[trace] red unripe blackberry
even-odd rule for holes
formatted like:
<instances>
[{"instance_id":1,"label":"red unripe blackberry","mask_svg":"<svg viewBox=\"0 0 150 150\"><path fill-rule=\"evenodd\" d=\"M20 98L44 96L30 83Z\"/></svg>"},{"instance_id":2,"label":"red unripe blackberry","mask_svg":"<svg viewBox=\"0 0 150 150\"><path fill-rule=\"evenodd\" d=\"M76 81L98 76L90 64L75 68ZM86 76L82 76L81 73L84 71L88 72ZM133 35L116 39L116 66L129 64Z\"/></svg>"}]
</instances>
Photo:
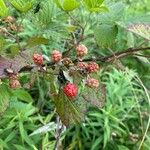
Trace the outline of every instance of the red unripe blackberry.
<instances>
[{"instance_id":1,"label":"red unripe blackberry","mask_svg":"<svg viewBox=\"0 0 150 150\"><path fill-rule=\"evenodd\" d=\"M20 82L17 80L10 80L9 84L10 86L10 88L15 89L22 87L21 86Z\"/></svg>"},{"instance_id":2,"label":"red unripe blackberry","mask_svg":"<svg viewBox=\"0 0 150 150\"><path fill-rule=\"evenodd\" d=\"M76 48L77 56L79 57L83 57L87 54L88 50L86 46L82 44L78 45Z\"/></svg>"},{"instance_id":3,"label":"red unripe blackberry","mask_svg":"<svg viewBox=\"0 0 150 150\"><path fill-rule=\"evenodd\" d=\"M92 62L88 63L87 71L88 69L89 73L93 73L98 71L99 67L99 65L98 64L94 62Z\"/></svg>"},{"instance_id":4,"label":"red unripe blackberry","mask_svg":"<svg viewBox=\"0 0 150 150\"><path fill-rule=\"evenodd\" d=\"M93 88L97 88L99 85L99 81L98 80L93 78L89 78L88 80L87 78L86 84L88 87Z\"/></svg>"},{"instance_id":5,"label":"red unripe blackberry","mask_svg":"<svg viewBox=\"0 0 150 150\"><path fill-rule=\"evenodd\" d=\"M57 50L53 50L51 56L52 62L56 62L55 63L60 61L62 59L62 55L61 52L60 52Z\"/></svg>"},{"instance_id":6,"label":"red unripe blackberry","mask_svg":"<svg viewBox=\"0 0 150 150\"><path fill-rule=\"evenodd\" d=\"M33 55L33 60L35 64L40 66L43 65L44 59L42 55L41 54L37 54L37 53Z\"/></svg>"},{"instance_id":7,"label":"red unripe blackberry","mask_svg":"<svg viewBox=\"0 0 150 150\"><path fill-rule=\"evenodd\" d=\"M78 89L76 85L72 83L67 83L63 88L63 90L67 97L72 98L76 97L78 93Z\"/></svg>"},{"instance_id":8,"label":"red unripe blackberry","mask_svg":"<svg viewBox=\"0 0 150 150\"><path fill-rule=\"evenodd\" d=\"M77 67L81 69L87 69L88 65L87 63L83 62L78 62Z\"/></svg>"}]
</instances>

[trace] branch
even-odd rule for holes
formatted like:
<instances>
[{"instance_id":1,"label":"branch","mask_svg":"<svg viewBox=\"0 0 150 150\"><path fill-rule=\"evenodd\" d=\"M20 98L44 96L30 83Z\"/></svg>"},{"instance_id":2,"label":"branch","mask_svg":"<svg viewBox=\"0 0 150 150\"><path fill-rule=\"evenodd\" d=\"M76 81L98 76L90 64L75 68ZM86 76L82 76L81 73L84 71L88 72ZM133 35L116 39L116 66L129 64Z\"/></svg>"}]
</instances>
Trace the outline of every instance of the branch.
<instances>
[{"instance_id":1,"label":"branch","mask_svg":"<svg viewBox=\"0 0 150 150\"><path fill-rule=\"evenodd\" d=\"M135 55L134 53L139 51L143 51L150 50L150 47L146 47L144 48L130 48L122 52L117 52L111 55L106 56L102 57L98 57L94 59L93 58L83 59L83 62L86 62L93 61L93 60L98 62L99 61L103 63L108 62L110 62L115 59L119 59L130 55ZM20 72L25 71L29 71L35 67L33 66L26 66L20 70ZM54 66L54 63L52 62L50 62L45 65L47 66ZM76 59L72 61L74 62L74 63L79 61L77 60L79 59ZM45 66L44 64L43 67Z\"/></svg>"},{"instance_id":2,"label":"branch","mask_svg":"<svg viewBox=\"0 0 150 150\"><path fill-rule=\"evenodd\" d=\"M104 63L110 62L116 59L118 59L132 55L133 55L137 54L135 52L141 51L145 51L150 50L150 47L147 47L143 48L130 48L121 52L117 52L107 56L100 57L94 58L89 58L81 60L84 62L94 61ZM0 57L0 78L7 78L7 72L5 70L9 68L10 68L12 62L13 64L14 62L14 60L11 60L11 61ZM17 69L19 72L23 72L30 71L36 67L38 66L35 65L27 65L23 67L18 69L17 67ZM52 62L48 62L48 63L43 65L40 69L37 70L41 72L45 71L44 67L49 66L49 67L53 67L55 64ZM72 61L75 63L79 61L80 60L76 59ZM11 67L13 68L10 69L15 70L16 70L16 68ZM15 64L14 67L16 67Z\"/></svg>"},{"instance_id":3,"label":"branch","mask_svg":"<svg viewBox=\"0 0 150 150\"><path fill-rule=\"evenodd\" d=\"M105 62L110 62L115 59L118 59L129 56L130 55L134 55L135 52L142 51L150 50L150 47L146 47L144 48L130 48L121 52L117 52L111 55L106 56L102 57L98 57L94 59L95 61L99 61L104 63ZM93 61L93 59L94 58L87 58L89 59L85 59L82 61L88 62L89 61ZM75 62L78 60L73 61Z\"/></svg>"}]
</instances>

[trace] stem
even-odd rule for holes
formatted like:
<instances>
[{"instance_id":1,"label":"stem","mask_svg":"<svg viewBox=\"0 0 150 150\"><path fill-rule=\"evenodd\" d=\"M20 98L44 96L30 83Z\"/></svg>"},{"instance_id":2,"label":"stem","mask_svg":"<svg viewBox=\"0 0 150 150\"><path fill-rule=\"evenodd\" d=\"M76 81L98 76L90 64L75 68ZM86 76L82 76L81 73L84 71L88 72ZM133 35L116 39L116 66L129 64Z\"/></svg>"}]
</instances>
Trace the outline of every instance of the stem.
<instances>
[{"instance_id":1,"label":"stem","mask_svg":"<svg viewBox=\"0 0 150 150\"><path fill-rule=\"evenodd\" d=\"M63 124L61 124L60 119L58 115L57 120L57 125L56 136L56 140L55 145L53 150L58 150L60 142L60 139L63 128ZM60 126L61 125L61 128Z\"/></svg>"},{"instance_id":2,"label":"stem","mask_svg":"<svg viewBox=\"0 0 150 150\"><path fill-rule=\"evenodd\" d=\"M125 50L122 52L118 52L114 53L111 55L106 56L102 57L97 57L95 60L94 58L95 61L106 62L110 62L115 59L119 59L130 55L134 55L135 52L142 51L150 50L150 47L147 47L143 48L130 48L126 50ZM93 59L91 58L87 58L89 59L85 59L82 61L93 61ZM76 60L73 61L76 62Z\"/></svg>"},{"instance_id":3,"label":"stem","mask_svg":"<svg viewBox=\"0 0 150 150\"><path fill-rule=\"evenodd\" d=\"M79 39L76 39L73 33L72 32L74 43L69 49L64 52L63 53L63 57L64 57L68 56L71 50L75 47L77 46L75 45L77 45L83 40L85 39L83 38L86 25L83 27L77 19L73 17L70 13L67 13L68 16L80 27L82 31L80 36Z\"/></svg>"},{"instance_id":4,"label":"stem","mask_svg":"<svg viewBox=\"0 0 150 150\"><path fill-rule=\"evenodd\" d=\"M122 52L117 52L107 56L94 58L95 61L99 62L99 61L103 63L110 62L115 59L118 59L129 56L130 55L135 55L134 52L143 51L150 50L150 47L146 47L144 48L140 48L128 49ZM26 66L22 68L21 68L20 72L25 71L31 71L29 70L33 69L34 66ZM83 62L86 62L93 61L93 58L89 58L87 59L83 59ZM52 62L50 62L45 65L47 66L54 66L54 63ZM73 60L74 63L79 61L77 60L79 59L77 59Z\"/></svg>"},{"instance_id":5,"label":"stem","mask_svg":"<svg viewBox=\"0 0 150 150\"><path fill-rule=\"evenodd\" d=\"M21 27L22 23L24 19L24 17L22 17L20 22L17 27L16 36L16 41L21 52L22 50L20 43L19 38L18 32L19 34L19 30Z\"/></svg>"}]
</instances>

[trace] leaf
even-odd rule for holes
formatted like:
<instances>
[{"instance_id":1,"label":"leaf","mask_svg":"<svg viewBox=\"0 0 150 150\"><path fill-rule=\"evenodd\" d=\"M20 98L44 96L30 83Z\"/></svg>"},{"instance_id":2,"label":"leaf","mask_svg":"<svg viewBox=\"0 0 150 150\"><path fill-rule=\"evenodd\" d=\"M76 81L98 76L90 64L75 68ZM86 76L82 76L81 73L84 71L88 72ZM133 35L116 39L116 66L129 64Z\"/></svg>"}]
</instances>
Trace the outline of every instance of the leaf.
<instances>
[{"instance_id":1,"label":"leaf","mask_svg":"<svg viewBox=\"0 0 150 150\"><path fill-rule=\"evenodd\" d=\"M67 31L70 32L75 32L77 28L76 26L72 25L67 25L66 28Z\"/></svg>"},{"instance_id":2,"label":"leaf","mask_svg":"<svg viewBox=\"0 0 150 150\"><path fill-rule=\"evenodd\" d=\"M4 78L8 77L6 75L5 69L11 69L16 73L17 73L24 67L28 65L31 65L32 61L32 57L30 56L29 52L25 51L22 52L18 54L20 55L17 55L12 59L5 58L0 56L0 78Z\"/></svg>"},{"instance_id":3,"label":"leaf","mask_svg":"<svg viewBox=\"0 0 150 150\"><path fill-rule=\"evenodd\" d=\"M0 56L0 78L2 78L6 77L5 70L6 68L10 68L11 64L11 62L7 59L4 58Z\"/></svg>"},{"instance_id":4,"label":"leaf","mask_svg":"<svg viewBox=\"0 0 150 150\"><path fill-rule=\"evenodd\" d=\"M31 37L27 42L27 46L30 47L32 47L43 44L48 44L48 42L49 40L43 37Z\"/></svg>"},{"instance_id":5,"label":"leaf","mask_svg":"<svg viewBox=\"0 0 150 150\"><path fill-rule=\"evenodd\" d=\"M144 38L145 39L150 41L150 26L147 24L131 24L133 25L129 25L127 28L127 30L135 34Z\"/></svg>"},{"instance_id":6,"label":"leaf","mask_svg":"<svg viewBox=\"0 0 150 150\"><path fill-rule=\"evenodd\" d=\"M29 93L26 91L22 89L15 89L17 90L13 90L13 95L19 99L23 101L31 103L29 102L33 102L33 100Z\"/></svg>"},{"instance_id":7,"label":"leaf","mask_svg":"<svg viewBox=\"0 0 150 150\"><path fill-rule=\"evenodd\" d=\"M0 17L6 17L8 14L8 9L5 4L3 0L0 0Z\"/></svg>"},{"instance_id":8,"label":"leaf","mask_svg":"<svg viewBox=\"0 0 150 150\"><path fill-rule=\"evenodd\" d=\"M23 13L27 12L28 11L33 7L34 1L35 0L9 0L9 1L12 5L14 8Z\"/></svg>"},{"instance_id":9,"label":"leaf","mask_svg":"<svg viewBox=\"0 0 150 150\"><path fill-rule=\"evenodd\" d=\"M27 134L26 130L25 130L22 122L20 120L19 123L19 129L22 140L23 141L24 141L31 146L33 145L33 140L32 142L31 138L29 138L29 136Z\"/></svg>"},{"instance_id":10,"label":"leaf","mask_svg":"<svg viewBox=\"0 0 150 150\"><path fill-rule=\"evenodd\" d=\"M36 12L36 16L34 13L33 20L34 21L35 19L35 23L40 27L40 29L42 28L49 27L49 25L53 22L52 18L53 19L54 16L55 18L56 13L53 1L46 1L43 3L41 3L41 7L39 12L37 14Z\"/></svg>"},{"instance_id":11,"label":"leaf","mask_svg":"<svg viewBox=\"0 0 150 150\"><path fill-rule=\"evenodd\" d=\"M108 7L104 6L101 6L97 8L91 8L90 11L93 12L108 12L109 11Z\"/></svg>"},{"instance_id":12,"label":"leaf","mask_svg":"<svg viewBox=\"0 0 150 150\"><path fill-rule=\"evenodd\" d=\"M6 139L5 140L6 144L7 143L12 140L17 136L17 132L13 131L14 132L10 132L10 134L8 134Z\"/></svg>"},{"instance_id":13,"label":"leaf","mask_svg":"<svg viewBox=\"0 0 150 150\"><path fill-rule=\"evenodd\" d=\"M54 3L56 3L57 7L61 9L62 11L63 9L63 8L62 4L60 0L54 0Z\"/></svg>"},{"instance_id":14,"label":"leaf","mask_svg":"<svg viewBox=\"0 0 150 150\"><path fill-rule=\"evenodd\" d=\"M127 34L127 44L128 48L130 48L134 47L134 37L133 33L129 32Z\"/></svg>"},{"instance_id":15,"label":"leaf","mask_svg":"<svg viewBox=\"0 0 150 150\"><path fill-rule=\"evenodd\" d=\"M134 57L138 57L136 58L140 60L138 61L140 61L144 64L150 65L150 61L145 57L137 56ZM141 54L142 55L139 51L139 53L135 53L140 55Z\"/></svg>"},{"instance_id":16,"label":"leaf","mask_svg":"<svg viewBox=\"0 0 150 150\"><path fill-rule=\"evenodd\" d=\"M104 0L84 0L84 2L89 9L94 8L101 6Z\"/></svg>"},{"instance_id":17,"label":"leaf","mask_svg":"<svg viewBox=\"0 0 150 150\"><path fill-rule=\"evenodd\" d=\"M39 128L29 135L32 136L34 135L46 133L51 131L55 131L57 128L56 124L53 122L51 122Z\"/></svg>"},{"instance_id":18,"label":"leaf","mask_svg":"<svg viewBox=\"0 0 150 150\"><path fill-rule=\"evenodd\" d=\"M14 56L19 54L20 50L17 44L13 45L10 47L10 52L12 57L14 57Z\"/></svg>"},{"instance_id":19,"label":"leaf","mask_svg":"<svg viewBox=\"0 0 150 150\"><path fill-rule=\"evenodd\" d=\"M70 76L68 71L63 71L63 73L65 77L69 82L73 82L73 78Z\"/></svg>"},{"instance_id":20,"label":"leaf","mask_svg":"<svg viewBox=\"0 0 150 150\"><path fill-rule=\"evenodd\" d=\"M109 47L114 43L118 33L118 29L117 26L114 25L114 26L106 24L102 24L97 27L96 28L94 32L96 40L98 45L104 47Z\"/></svg>"},{"instance_id":21,"label":"leaf","mask_svg":"<svg viewBox=\"0 0 150 150\"><path fill-rule=\"evenodd\" d=\"M9 93L8 87L4 84L0 83L0 117L1 115L1 114L5 112L5 111L9 105L10 94Z\"/></svg>"},{"instance_id":22,"label":"leaf","mask_svg":"<svg viewBox=\"0 0 150 150\"><path fill-rule=\"evenodd\" d=\"M0 36L0 53L4 50L6 43L6 41L4 37Z\"/></svg>"},{"instance_id":23,"label":"leaf","mask_svg":"<svg viewBox=\"0 0 150 150\"><path fill-rule=\"evenodd\" d=\"M93 107L102 108L104 105L106 97L106 90L105 86L101 83L101 84L98 88L92 89L93 88L88 88L86 85L81 92L80 96L79 97L80 102L78 102L80 106L84 108L86 106L87 108L86 109L90 108L88 107ZM84 107L82 106L85 105Z\"/></svg>"},{"instance_id":24,"label":"leaf","mask_svg":"<svg viewBox=\"0 0 150 150\"><path fill-rule=\"evenodd\" d=\"M96 139L92 145L91 150L94 150L98 148L102 140L102 136L100 136L100 137Z\"/></svg>"},{"instance_id":25,"label":"leaf","mask_svg":"<svg viewBox=\"0 0 150 150\"><path fill-rule=\"evenodd\" d=\"M74 0L62 0L64 1L60 0L55 0L54 2L56 3L57 7L58 7L62 10L68 12L72 11L80 6L80 3L78 1Z\"/></svg>"},{"instance_id":26,"label":"leaf","mask_svg":"<svg viewBox=\"0 0 150 150\"><path fill-rule=\"evenodd\" d=\"M56 96L54 102L55 104L57 113L58 113L60 117L63 124L67 126L74 123L79 123L82 119L82 115L80 111L79 109L78 111L78 107L69 99L65 96L62 90L61 89L57 97Z\"/></svg>"},{"instance_id":27,"label":"leaf","mask_svg":"<svg viewBox=\"0 0 150 150\"><path fill-rule=\"evenodd\" d=\"M23 146L15 144L12 144L15 146L16 150L25 150L27 149Z\"/></svg>"},{"instance_id":28,"label":"leaf","mask_svg":"<svg viewBox=\"0 0 150 150\"><path fill-rule=\"evenodd\" d=\"M37 112L37 110L30 102L29 104L16 100L15 97L11 97L14 99L11 99L10 104L10 106L8 110L6 111L5 116L8 116L9 118L12 117L16 117L19 113L19 118L23 120L29 119L27 118L32 115L36 112Z\"/></svg>"},{"instance_id":29,"label":"leaf","mask_svg":"<svg viewBox=\"0 0 150 150\"><path fill-rule=\"evenodd\" d=\"M108 10L109 10L106 6L102 5L104 1L105 0L91 0L93 1L89 0L84 0L84 2L86 6L90 12L108 12Z\"/></svg>"},{"instance_id":30,"label":"leaf","mask_svg":"<svg viewBox=\"0 0 150 150\"><path fill-rule=\"evenodd\" d=\"M136 16L132 16L128 18L127 19L125 23L130 24L149 24L150 20L150 14L142 14L144 15L137 14Z\"/></svg>"},{"instance_id":31,"label":"leaf","mask_svg":"<svg viewBox=\"0 0 150 150\"><path fill-rule=\"evenodd\" d=\"M100 14L98 18L99 23L102 24L108 24L110 25L115 23L123 19L124 14L125 10L125 6L122 2L119 2L115 3L114 5L114 3L109 6L108 7L109 11L108 12L104 14Z\"/></svg>"},{"instance_id":32,"label":"leaf","mask_svg":"<svg viewBox=\"0 0 150 150\"><path fill-rule=\"evenodd\" d=\"M118 145L118 150L129 150L128 147L127 147L123 145Z\"/></svg>"},{"instance_id":33,"label":"leaf","mask_svg":"<svg viewBox=\"0 0 150 150\"><path fill-rule=\"evenodd\" d=\"M9 149L9 148L6 142L4 142L1 138L0 141L0 149L2 145L2 149L3 148Z\"/></svg>"},{"instance_id":34,"label":"leaf","mask_svg":"<svg viewBox=\"0 0 150 150\"><path fill-rule=\"evenodd\" d=\"M65 11L67 12L72 11L80 6L80 3L75 0L64 0L63 7L64 11Z\"/></svg>"}]
</instances>

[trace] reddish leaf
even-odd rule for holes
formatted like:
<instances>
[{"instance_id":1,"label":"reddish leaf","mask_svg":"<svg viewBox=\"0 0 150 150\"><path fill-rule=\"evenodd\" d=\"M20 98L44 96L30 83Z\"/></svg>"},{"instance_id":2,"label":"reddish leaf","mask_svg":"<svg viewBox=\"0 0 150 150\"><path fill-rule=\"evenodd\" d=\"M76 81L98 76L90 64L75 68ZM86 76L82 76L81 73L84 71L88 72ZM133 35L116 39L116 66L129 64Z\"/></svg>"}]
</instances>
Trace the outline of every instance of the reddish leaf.
<instances>
[{"instance_id":1,"label":"reddish leaf","mask_svg":"<svg viewBox=\"0 0 150 150\"><path fill-rule=\"evenodd\" d=\"M0 57L0 78L2 78L6 77L5 69L6 69L11 67L11 61L8 59L6 59L2 57Z\"/></svg>"},{"instance_id":2,"label":"reddish leaf","mask_svg":"<svg viewBox=\"0 0 150 150\"><path fill-rule=\"evenodd\" d=\"M88 109L88 108L92 106L93 107L101 108L105 105L104 104L106 97L106 89L104 85L102 84L98 87L100 88L91 88L85 87L81 92L78 98L77 104L80 109L82 112L86 112Z\"/></svg>"},{"instance_id":3,"label":"reddish leaf","mask_svg":"<svg viewBox=\"0 0 150 150\"><path fill-rule=\"evenodd\" d=\"M30 56L25 52L21 53L21 54L16 56L16 57L12 59L1 57L0 58L0 78L6 78L7 76L7 74L6 69L10 69L14 72L16 73L20 71L23 67L28 66L30 64L31 64Z\"/></svg>"}]
</instances>

